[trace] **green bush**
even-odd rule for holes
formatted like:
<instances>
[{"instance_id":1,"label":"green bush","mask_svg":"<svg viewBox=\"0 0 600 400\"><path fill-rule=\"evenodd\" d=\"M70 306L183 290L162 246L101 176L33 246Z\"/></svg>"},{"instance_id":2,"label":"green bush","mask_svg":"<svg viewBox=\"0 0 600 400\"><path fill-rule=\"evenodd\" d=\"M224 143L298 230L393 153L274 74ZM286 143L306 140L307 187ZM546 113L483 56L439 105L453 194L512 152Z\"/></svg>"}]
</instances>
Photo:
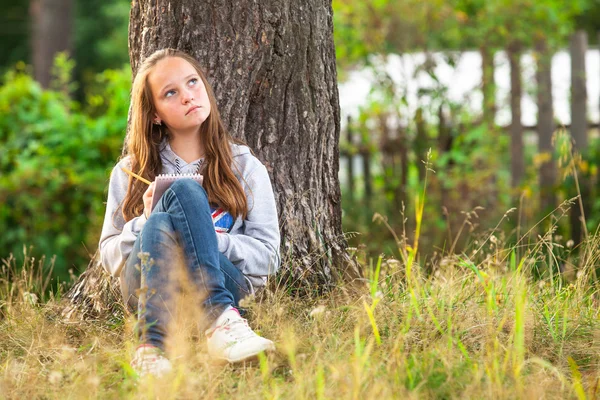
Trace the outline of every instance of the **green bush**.
<instances>
[{"instance_id":1,"label":"green bush","mask_svg":"<svg viewBox=\"0 0 600 400\"><path fill-rule=\"evenodd\" d=\"M107 182L110 170L119 155L126 127L131 77L128 66L118 70L107 70L96 77L97 87L90 93L84 106L70 100L69 93L72 86L68 78L74 65L64 57L58 57L55 69L57 78L52 86L55 90L43 90L25 70L24 63L7 73L0 88L0 203L0 258L6 257L12 252L17 256L22 255L24 245L33 247L33 255L50 257L56 255L55 272L63 279L70 268L79 271L88 264L90 253L95 252L104 214Z\"/></svg>"}]
</instances>

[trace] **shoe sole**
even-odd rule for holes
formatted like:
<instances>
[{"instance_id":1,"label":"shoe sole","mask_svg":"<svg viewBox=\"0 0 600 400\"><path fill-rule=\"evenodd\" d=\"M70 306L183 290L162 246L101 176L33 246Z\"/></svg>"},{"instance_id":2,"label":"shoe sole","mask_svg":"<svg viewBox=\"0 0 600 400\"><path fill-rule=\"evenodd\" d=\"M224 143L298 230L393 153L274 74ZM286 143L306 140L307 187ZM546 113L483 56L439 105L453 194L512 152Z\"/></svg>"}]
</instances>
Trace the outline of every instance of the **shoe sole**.
<instances>
[{"instance_id":1,"label":"shoe sole","mask_svg":"<svg viewBox=\"0 0 600 400\"><path fill-rule=\"evenodd\" d=\"M217 358L213 359L215 363L222 364L230 364L251 363L255 363L259 361L259 354L266 354L275 352L275 348L268 348L258 353L244 357L239 358L235 359L229 358Z\"/></svg>"}]
</instances>

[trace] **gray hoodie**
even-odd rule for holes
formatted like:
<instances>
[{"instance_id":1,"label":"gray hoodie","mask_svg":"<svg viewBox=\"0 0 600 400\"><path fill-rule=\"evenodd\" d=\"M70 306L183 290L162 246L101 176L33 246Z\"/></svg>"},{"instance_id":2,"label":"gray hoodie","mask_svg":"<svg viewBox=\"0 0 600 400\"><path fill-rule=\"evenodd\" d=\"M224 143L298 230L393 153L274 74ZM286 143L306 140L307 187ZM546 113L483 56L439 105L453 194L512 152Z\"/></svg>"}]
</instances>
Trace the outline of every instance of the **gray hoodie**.
<instances>
[{"instance_id":1,"label":"gray hoodie","mask_svg":"<svg viewBox=\"0 0 600 400\"><path fill-rule=\"evenodd\" d=\"M267 276L276 272L280 265L279 247L280 243L280 236L276 206L269 176L265 166L252 154L247 146L231 144L234 166L233 170L245 191L249 210L245 219L238 217L228 233L217 232L218 248L245 276L254 289L265 285ZM99 245L101 260L105 269L115 277L119 277L122 269L133 248L134 243L146 220L143 214L125 223L121 208L127 190L129 179L128 175L120 167L130 168L130 157L125 157L113 168L110 179L105 217ZM162 174L196 173L200 171L203 159L187 163L173 152L166 140L160 147L160 155L163 165Z\"/></svg>"}]
</instances>

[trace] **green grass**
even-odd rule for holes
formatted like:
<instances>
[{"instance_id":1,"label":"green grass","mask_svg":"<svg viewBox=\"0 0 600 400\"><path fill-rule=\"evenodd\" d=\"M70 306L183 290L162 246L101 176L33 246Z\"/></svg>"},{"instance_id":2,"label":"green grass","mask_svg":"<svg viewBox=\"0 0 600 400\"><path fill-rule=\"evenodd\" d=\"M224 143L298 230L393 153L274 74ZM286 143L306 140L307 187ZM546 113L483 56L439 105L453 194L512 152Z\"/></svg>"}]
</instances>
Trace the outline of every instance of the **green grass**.
<instances>
[{"instance_id":1,"label":"green grass","mask_svg":"<svg viewBox=\"0 0 600 400\"><path fill-rule=\"evenodd\" d=\"M594 398L598 395L600 335L598 294L590 266L584 266L570 283L559 276L534 281L529 266L549 248L532 244L530 253L518 261L509 249L488 246L471 259L464 255L439 259L431 276L423 276L418 261L411 264L410 279L404 262L382 258L365 266L365 282L340 285L336 290L319 297L292 298L282 288L268 292L259 302L249 301L251 325L263 335L277 342L278 352L249 365L223 366L212 364L192 321L182 318L175 327L170 352L176 369L163 380L138 379L128 365L135 343L132 318L116 323L112 321L64 322L57 318L61 288L42 297L47 288L45 271L37 261L28 260L19 270L6 261L0 281L0 398L296 398L317 399L340 398L363 399L414 398ZM590 249L599 247L591 240Z\"/></svg>"}]
</instances>

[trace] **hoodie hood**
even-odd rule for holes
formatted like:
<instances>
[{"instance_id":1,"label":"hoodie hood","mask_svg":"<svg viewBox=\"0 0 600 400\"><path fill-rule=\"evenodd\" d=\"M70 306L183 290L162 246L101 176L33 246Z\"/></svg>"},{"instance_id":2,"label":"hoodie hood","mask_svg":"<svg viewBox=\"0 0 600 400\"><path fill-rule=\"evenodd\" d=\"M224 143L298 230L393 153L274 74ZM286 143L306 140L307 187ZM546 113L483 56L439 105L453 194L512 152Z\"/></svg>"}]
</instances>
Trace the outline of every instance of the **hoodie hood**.
<instances>
[{"instance_id":1,"label":"hoodie hood","mask_svg":"<svg viewBox=\"0 0 600 400\"><path fill-rule=\"evenodd\" d=\"M230 143L230 145L232 152L233 157L236 157L247 154L251 154L251 152L248 146L244 145L234 144L236 143Z\"/></svg>"},{"instance_id":2,"label":"hoodie hood","mask_svg":"<svg viewBox=\"0 0 600 400\"><path fill-rule=\"evenodd\" d=\"M161 144L159 149L161 160L163 164L164 173L186 173L200 171L204 158L199 159L189 163L186 162L173 151L166 137ZM251 152L248 146L230 143L230 147L232 152L232 157L235 158L246 155L251 155Z\"/></svg>"}]
</instances>

